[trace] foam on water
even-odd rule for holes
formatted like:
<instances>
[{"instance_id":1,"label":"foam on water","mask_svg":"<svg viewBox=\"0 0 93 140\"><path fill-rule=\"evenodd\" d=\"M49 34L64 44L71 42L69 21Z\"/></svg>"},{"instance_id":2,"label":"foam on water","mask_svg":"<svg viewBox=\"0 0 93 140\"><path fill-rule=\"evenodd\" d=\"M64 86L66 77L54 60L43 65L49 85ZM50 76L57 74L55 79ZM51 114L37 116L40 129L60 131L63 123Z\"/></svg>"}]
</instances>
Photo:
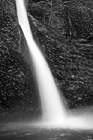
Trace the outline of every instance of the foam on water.
<instances>
[{"instance_id":1,"label":"foam on water","mask_svg":"<svg viewBox=\"0 0 93 140\"><path fill-rule=\"evenodd\" d=\"M57 127L61 128L65 128L76 129L76 128L83 129L93 129L93 125L91 116L85 115L76 116L72 114L67 113L67 111L62 100L61 100L58 89L57 88L50 70L42 54L34 41L31 32L30 27L27 16L25 5L23 0L16 0L16 4L17 10L18 20L23 32L27 42L29 49L30 54L32 59L36 75L36 78L38 85L41 101L42 109L42 120L34 123L29 123L28 126L36 126L52 128L57 128Z\"/></svg>"},{"instance_id":2,"label":"foam on water","mask_svg":"<svg viewBox=\"0 0 93 140\"><path fill-rule=\"evenodd\" d=\"M59 129L57 130L64 129L79 130L93 130L93 120L92 122L93 115L92 117L82 116L84 117L78 116L79 117L75 116L70 116L67 118L60 121L62 122L57 121L53 122L55 121L43 121L27 122L23 122L9 123L2 128L2 132L3 131L9 130L7 131L16 130L14 131L19 130L19 131L23 130L28 131L26 130L30 131L31 128L31 130L34 129L42 129L40 130L49 129Z\"/></svg>"}]
</instances>

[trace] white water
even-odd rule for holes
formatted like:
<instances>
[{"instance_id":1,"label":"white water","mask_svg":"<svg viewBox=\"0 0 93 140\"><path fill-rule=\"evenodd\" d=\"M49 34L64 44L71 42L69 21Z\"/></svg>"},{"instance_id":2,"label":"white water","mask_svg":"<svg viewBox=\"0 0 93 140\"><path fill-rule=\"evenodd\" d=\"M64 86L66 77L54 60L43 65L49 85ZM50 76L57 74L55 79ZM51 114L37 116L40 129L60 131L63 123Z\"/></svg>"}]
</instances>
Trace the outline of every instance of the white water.
<instances>
[{"instance_id":1,"label":"white water","mask_svg":"<svg viewBox=\"0 0 93 140\"><path fill-rule=\"evenodd\" d=\"M16 0L17 8L18 20L23 32L27 42L29 48L30 54L32 58L33 63L36 75L36 78L38 85L41 101L42 106L43 118L44 120L49 121L58 121L63 120L61 119L65 117L65 111L64 106L59 95L58 90L55 83L52 75L48 66L48 65L45 60L43 55L42 54L34 41L31 33L30 26L28 21L27 14L25 8L24 1L22 0Z\"/></svg>"},{"instance_id":2,"label":"white water","mask_svg":"<svg viewBox=\"0 0 93 140\"><path fill-rule=\"evenodd\" d=\"M31 127L32 126L37 126L53 128L58 127L67 128L71 128L76 129L74 128L85 129L93 129L93 120L92 122L93 114L92 116L87 114L76 115L70 114L68 112L68 116L65 108L63 102L62 102L57 88L52 75L48 66L42 54L38 48L36 44L33 39L30 28L27 16L25 5L23 0L16 0L17 12L18 16L18 20L23 32L27 42L29 49L33 62L36 75L36 79L38 84L41 101L42 107L42 115L43 117L41 122L33 123L35 124L31 123ZM24 124L24 126L27 125L29 126L30 124ZM17 127L17 124L16 125Z\"/></svg>"}]
</instances>

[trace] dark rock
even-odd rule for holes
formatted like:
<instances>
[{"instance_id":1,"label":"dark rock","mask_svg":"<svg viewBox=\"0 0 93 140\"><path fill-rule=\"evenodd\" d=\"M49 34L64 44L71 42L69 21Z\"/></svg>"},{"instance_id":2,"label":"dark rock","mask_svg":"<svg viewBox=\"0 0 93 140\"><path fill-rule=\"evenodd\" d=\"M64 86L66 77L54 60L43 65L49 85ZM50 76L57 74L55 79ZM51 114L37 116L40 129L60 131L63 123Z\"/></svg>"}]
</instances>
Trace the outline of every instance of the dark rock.
<instances>
[{"instance_id":1,"label":"dark rock","mask_svg":"<svg viewBox=\"0 0 93 140\"><path fill-rule=\"evenodd\" d=\"M92 101L93 95L93 42L92 38L93 34L93 2L90 0L89 1L85 0L73 0L69 1L59 0L54 0L50 1L50 0L35 1L29 0L28 11L28 15L32 30L34 38L40 43L40 47L43 52L48 63L59 88L60 88L67 101L70 108L74 108L82 106L93 105L93 99Z\"/></svg>"},{"instance_id":2,"label":"dark rock","mask_svg":"<svg viewBox=\"0 0 93 140\"><path fill-rule=\"evenodd\" d=\"M30 57L28 53L27 46L24 36L19 26L17 16L15 2L14 0L0 0L0 121L1 121L3 117L3 121L9 114L19 112L27 114L27 112L30 112L30 116L37 110L39 109L39 100L37 88L35 80L33 76L31 62ZM21 115L16 115L15 119L20 116Z\"/></svg>"}]
</instances>

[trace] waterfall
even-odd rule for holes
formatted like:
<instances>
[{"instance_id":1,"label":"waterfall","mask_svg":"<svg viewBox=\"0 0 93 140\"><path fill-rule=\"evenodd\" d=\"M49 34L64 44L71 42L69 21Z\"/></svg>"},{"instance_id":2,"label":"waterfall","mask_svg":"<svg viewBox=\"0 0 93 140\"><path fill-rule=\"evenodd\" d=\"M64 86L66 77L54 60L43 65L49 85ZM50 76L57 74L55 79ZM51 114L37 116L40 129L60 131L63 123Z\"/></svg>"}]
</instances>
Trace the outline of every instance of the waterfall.
<instances>
[{"instance_id":1,"label":"waterfall","mask_svg":"<svg viewBox=\"0 0 93 140\"><path fill-rule=\"evenodd\" d=\"M30 54L32 59L35 72L36 76L36 78L38 85L41 102L42 112L42 118L44 121L57 123L58 122L62 122L62 120L64 120L66 116L66 111L64 105L64 104L61 100L59 92L54 80L52 74L44 57L38 47L33 39L32 34L31 32L29 23L26 10L24 1L22 0L16 0L17 13L18 17L18 21L21 27L27 42L29 49Z\"/></svg>"},{"instance_id":2,"label":"waterfall","mask_svg":"<svg viewBox=\"0 0 93 140\"><path fill-rule=\"evenodd\" d=\"M41 128L41 125L49 126L49 128L54 127L52 128L59 127L63 128L80 129L93 129L93 121L92 123L93 114L89 114L89 112L83 113L86 111L82 111L81 115L79 112L76 116L75 113L75 112L68 111L69 113L67 114L67 110L66 110L64 105L63 100L61 100L59 92L54 80L52 74L44 57L33 39L32 34L30 28L29 22L27 16L26 7L25 9L25 4L24 0L16 0L17 13L18 17L18 21L21 27L27 42L29 49L30 54L32 59L33 65L35 72L37 82L40 96L41 101L42 113L42 121L39 122L41 123L32 123L31 122L31 126L38 126L38 124ZM24 128L27 124L29 127L30 123L28 124L23 123L22 126L22 128L24 124ZM20 124L15 124L16 128L18 125L18 128ZM12 128L12 126L13 125L9 125L7 126ZM14 124L13 126L14 128Z\"/></svg>"}]
</instances>

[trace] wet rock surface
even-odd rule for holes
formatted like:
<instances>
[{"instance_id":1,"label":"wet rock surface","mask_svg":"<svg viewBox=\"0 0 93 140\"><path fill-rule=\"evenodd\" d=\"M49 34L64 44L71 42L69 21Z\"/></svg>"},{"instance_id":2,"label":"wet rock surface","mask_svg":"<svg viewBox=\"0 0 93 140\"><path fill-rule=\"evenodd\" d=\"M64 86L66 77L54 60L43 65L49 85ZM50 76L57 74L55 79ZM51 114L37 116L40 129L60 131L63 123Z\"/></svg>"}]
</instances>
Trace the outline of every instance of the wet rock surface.
<instances>
[{"instance_id":1,"label":"wet rock surface","mask_svg":"<svg viewBox=\"0 0 93 140\"><path fill-rule=\"evenodd\" d=\"M7 119L11 120L12 116L12 114L15 121L20 115L22 119L25 113L26 115L32 112L33 115L39 107L39 100L38 93L32 71L31 61L29 58L28 50L27 49L27 45L24 37L20 27L19 27L16 10L15 1L13 0L0 0L0 122L5 121ZM31 113L30 116L31 118Z\"/></svg>"},{"instance_id":2,"label":"wet rock surface","mask_svg":"<svg viewBox=\"0 0 93 140\"><path fill-rule=\"evenodd\" d=\"M3 140L13 140L11 139L16 140L31 140L29 139L34 140L45 140L43 139L48 140L93 140L93 131L78 131L80 130L76 131L78 130L75 131L71 130L67 129L69 130L59 129L51 129L53 130L43 129L44 130L40 129L34 129L26 130L27 129L23 130L19 131L20 130L14 131L9 131L1 132L0 135L0 139Z\"/></svg>"},{"instance_id":3,"label":"wet rock surface","mask_svg":"<svg viewBox=\"0 0 93 140\"><path fill-rule=\"evenodd\" d=\"M38 42L39 46L43 53L50 67L56 82L59 88L61 89L62 93L66 99L68 104L70 108L75 108L83 106L92 105L93 105L93 99L92 101L93 95L93 4L92 0L85 1L83 0L69 0L71 1L65 0L41 0L37 1L29 0L28 11L28 15L32 30L34 38Z\"/></svg>"}]
</instances>

